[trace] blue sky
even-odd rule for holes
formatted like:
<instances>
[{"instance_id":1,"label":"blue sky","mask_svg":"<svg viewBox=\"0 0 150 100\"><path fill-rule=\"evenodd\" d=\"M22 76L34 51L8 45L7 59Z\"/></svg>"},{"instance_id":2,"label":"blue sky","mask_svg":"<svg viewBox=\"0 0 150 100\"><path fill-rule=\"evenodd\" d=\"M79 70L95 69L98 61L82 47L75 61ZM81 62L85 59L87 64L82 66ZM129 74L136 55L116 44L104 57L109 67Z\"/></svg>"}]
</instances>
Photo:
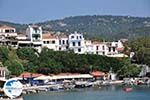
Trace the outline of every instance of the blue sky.
<instances>
[{"instance_id":1,"label":"blue sky","mask_svg":"<svg viewBox=\"0 0 150 100\"><path fill-rule=\"evenodd\" d=\"M49 20L58 19L71 16L88 15L126 15L135 16L150 17L150 0L0 0L0 20L7 21L9 21L19 23L24 23L39 22Z\"/></svg>"}]
</instances>

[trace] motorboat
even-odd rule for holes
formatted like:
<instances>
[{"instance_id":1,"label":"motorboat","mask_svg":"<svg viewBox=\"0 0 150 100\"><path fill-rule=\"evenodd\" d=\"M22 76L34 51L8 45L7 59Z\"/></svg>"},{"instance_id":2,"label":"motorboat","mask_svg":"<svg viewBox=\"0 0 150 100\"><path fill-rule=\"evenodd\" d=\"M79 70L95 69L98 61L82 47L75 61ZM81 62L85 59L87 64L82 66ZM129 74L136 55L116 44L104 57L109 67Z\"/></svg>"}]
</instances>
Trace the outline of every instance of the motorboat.
<instances>
[{"instance_id":1,"label":"motorboat","mask_svg":"<svg viewBox=\"0 0 150 100\"><path fill-rule=\"evenodd\" d=\"M50 89L52 91L57 91L64 90L63 84L57 84L53 85Z\"/></svg>"},{"instance_id":2,"label":"motorboat","mask_svg":"<svg viewBox=\"0 0 150 100\"><path fill-rule=\"evenodd\" d=\"M64 79L63 84L64 89L69 90L75 88L75 84L73 84L73 82L69 80L65 80Z\"/></svg>"},{"instance_id":3,"label":"motorboat","mask_svg":"<svg viewBox=\"0 0 150 100\"><path fill-rule=\"evenodd\" d=\"M125 87L123 90L126 92L130 92L133 91L133 88L129 87Z\"/></svg>"},{"instance_id":4,"label":"motorboat","mask_svg":"<svg viewBox=\"0 0 150 100\"><path fill-rule=\"evenodd\" d=\"M80 88L91 87L93 85L92 82L82 81L76 81L75 84L75 88Z\"/></svg>"}]
</instances>

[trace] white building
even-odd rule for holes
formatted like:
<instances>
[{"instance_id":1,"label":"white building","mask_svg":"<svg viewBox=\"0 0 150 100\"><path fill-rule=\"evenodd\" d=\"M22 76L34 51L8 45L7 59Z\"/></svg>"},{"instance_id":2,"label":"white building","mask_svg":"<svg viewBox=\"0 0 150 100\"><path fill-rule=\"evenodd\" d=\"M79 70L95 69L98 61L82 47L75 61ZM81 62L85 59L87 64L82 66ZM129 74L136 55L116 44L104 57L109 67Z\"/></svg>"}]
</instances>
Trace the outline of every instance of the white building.
<instances>
[{"instance_id":1,"label":"white building","mask_svg":"<svg viewBox=\"0 0 150 100\"><path fill-rule=\"evenodd\" d=\"M42 44L42 28L38 26L34 25L31 26L29 25L26 31L26 34L29 40L33 43Z\"/></svg>"},{"instance_id":2,"label":"white building","mask_svg":"<svg viewBox=\"0 0 150 100\"><path fill-rule=\"evenodd\" d=\"M17 36L16 29L12 27L8 26L1 26L0 29L0 43L1 45L10 46L16 47L17 45L17 41L15 39Z\"/></svg>"},{"instance_id":3,"label":"white building","mask_svg":"<svg viewBox=\"0 0 150 100\"><path fill-rule=\"evenodd\" d=\"M107 56L110 57L128 57L128 56L122 53L124 49L123 43L119 40L116 42L107 42L108 50L108 52Z\"/></svg>"},{"instance_id":4,"label":"white building","mask_svg":"<svg viewBox=\"0 0 150 100\"><path fill-rule=\"evenodd\" d=\"M17 36L16 29L12 27L8 26L1 26L0 29L0 36L9 37L16 37Z\"/></svg>"},{"instance_id":5,"label":"white building","mask_svg":"<svg viewBox=\"0 0 150 100\"><path fill-rule=\"evenodd\" d=\"M76 33L72 33L68 36L64 35L65 34L61 34L47 33L49 32L43 33L43 32L41 27L34 25L30 25L26 30L26 35L17 35L16 30L16 29L11 27L5 26L0 27L0 44L3 45L10 45L16 48L21 47L31 47L36 49L40 52L43 47L46 47L55 51L60 51L73 50L74 53L83 54L93 54L102 55L110 57L125 57L127 56L121 53L124 49L124 47L121 41L120 40L116 42L99 42L95 41L93 42L89 40L85 40L82 34L75 32Z\"/></svg>"},{"instance_id":6,"label":"white building","mask_svg":"<svg viewBox=\"0 0 150 100\"><path fill-rule=\"evenodd\" d=\"M75 32L75 33L70 34L68 39L69 49L74 51L74 53L83 54L85 53L85 43L83 35L79 33Z\"/></svg>"},{"instance_id":7,"label":"white building","mask_svg":"<svg viewBox=\"0 0 150 100\"><path fill-rule=\"evenodd\" d=\"M107 55L114 55L118 53L117 49L117 45L116 42L107 42L107 44L108 50Z\"/></svg>"},{"instance_id":8,"label":"white building","mask_svg":"<svg viewBox=\"0 0 150 100\"><path fill-rule=\"evenodd\" d=\"M108 51L108 48L106 43L104 42L95 42L91 43L93 44L93 52L94 54L103 55L107 55Z\"/></svg>"},{"instance_id":9,"label":"white building","mask_svg":"<svg viewBox=\"0 0 150 100\"><path fill-rule=\"evenodd\" d=\"M85 53L92 54L102 55L110 57L126 57L128 56L121 53L124 49L123 45L121 41L115 42L102 42L96 41L92 42L88 40L89 41L85 41Z\"/></svg>"},{"instance_id":10,"label":"white building","mask_svg":"<svg viewBox=\"0 0 150 100\"><path fill-rule=\"evenodd\" d=\"M34 48L38 50L38 52L41 52L42 44L42 28L38 26L32 25L30 27L29 25L27 29L26 30L26 35L18 35L16 38L18 42L18 47L30 47Z\"/></svg>"},{"instance_id":11,"label":"white building","mask_svg":"<svg viewBox=\"0 0 150 100\"><path fill-rule=\"evenodd\" d=\"M42 43L42 28L39 26L33 25L31 26L29 25L26 31L27 39L28 40L31 42L31 46L38 50L40 52L41 51Z\"/></svg>"},{"instance_id":12,"label":"white building","mask_svg":"<svg viewBox=\"0 0 150 100\"><path fill-rule=\"evenodd\" d=\"M42 47L46 47L55 51L57 51L59 47L59 42L58 38L50 33L46 33L42 35L42 39L43 43Z\"/></svg>"},{"instance_id":13,"label":"white building","mask_svg":"<svg viewBox=\"0 0 150 100\"><path fill-rule=\"evenodd\" d=\"M68 41L68 37L65 35L60 35L58 36L59 42L59 47L58 51L65 51L69 49L68 47L69 47Z\"/></svg>"},{"instance_id":14,"label":"white building","mask_svg":"<svg viewBox=\"0 0 150 100\"><path fill-rule=\"evenodd\" d=\"M42 47L46 47L55 51L64 51L68 50L68 37L65 35L58 35L60 36L56 35L50 33L46 33L42 35L42 39L43 43Z\"/></svg>"},{"instance_id":15,"label":"white building","mask_svg":"<svg viewBox=\"0 0 150 100\"><path fill-rule=\"evenodd\" d=\"M88 54L94 54L94 50L93 45L91 40L85 40L85 53Z\"/></svg>"}]
</instances>

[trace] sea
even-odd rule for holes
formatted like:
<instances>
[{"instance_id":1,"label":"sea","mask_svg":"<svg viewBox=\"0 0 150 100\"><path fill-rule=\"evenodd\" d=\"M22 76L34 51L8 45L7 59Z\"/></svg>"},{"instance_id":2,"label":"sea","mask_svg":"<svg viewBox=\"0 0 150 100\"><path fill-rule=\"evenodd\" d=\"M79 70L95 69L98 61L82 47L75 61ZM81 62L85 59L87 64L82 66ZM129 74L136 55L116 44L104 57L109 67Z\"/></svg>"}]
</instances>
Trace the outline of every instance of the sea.
<instances>
[{"instance_id":1,"label":"sea","mask_svg":"<svg viewBox=\"0 0 150 100\"><path fill-rule=\"evenodd\" d=\"M122 89L125 87L121 86L111 85L113 86L105 86L93 88L76 89L63 91L54 91L42 92L35 94L31 94L25 95L23 96L24 100L150 100L150 87L146 86L137 86L133 87L133 90L129 92L126 92Z\"/></svg>"}]
</instances>

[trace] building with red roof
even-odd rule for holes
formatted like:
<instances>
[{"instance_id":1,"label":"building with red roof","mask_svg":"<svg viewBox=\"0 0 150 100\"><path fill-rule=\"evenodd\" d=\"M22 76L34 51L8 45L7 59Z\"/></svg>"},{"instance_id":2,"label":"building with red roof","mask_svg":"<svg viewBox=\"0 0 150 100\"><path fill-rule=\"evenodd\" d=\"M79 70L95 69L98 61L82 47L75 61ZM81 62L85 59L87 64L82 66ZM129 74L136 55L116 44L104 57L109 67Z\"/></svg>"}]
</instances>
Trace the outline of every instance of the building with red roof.
<instances>
[{"instance_id":1,"label":"building with red roof","mask_svg":"<svg viewBox=\"0 0 150 100\"><path fill-rule=\"evenodd\" d=\"M44 75L42 74L32 73L28 72L24 72L18 77L25 78L34 78Z\"/></svg>"}]
</instances>

